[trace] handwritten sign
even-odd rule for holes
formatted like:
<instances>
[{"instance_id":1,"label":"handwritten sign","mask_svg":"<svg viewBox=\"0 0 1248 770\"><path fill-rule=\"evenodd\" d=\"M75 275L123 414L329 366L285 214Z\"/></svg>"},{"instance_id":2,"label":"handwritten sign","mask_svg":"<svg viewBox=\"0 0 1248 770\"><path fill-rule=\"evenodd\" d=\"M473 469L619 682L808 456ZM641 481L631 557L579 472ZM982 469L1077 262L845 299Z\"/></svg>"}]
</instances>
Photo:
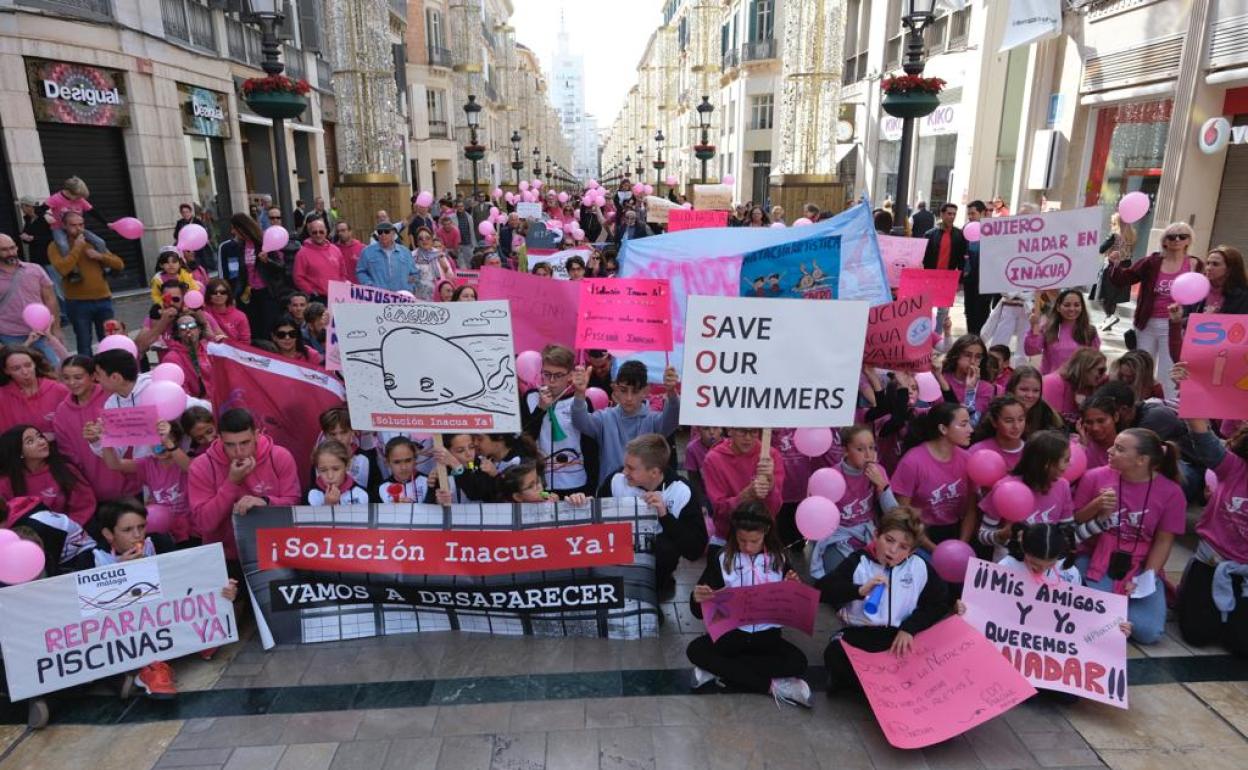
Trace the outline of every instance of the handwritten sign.
<instances>
[{"instance_id":1,"label":"handwritten sign","mask_svg":"<svg viewBox=\"0 0 1248 770\"><path fill-rule=\"evenodd\" d=\"M540 220L542 216L542 207L541 203L535 202L520 202L516 204L516 212L521 218L529 220Z\"/></svg>"},{"instance_id":2,"label":"handwritten sign","mask_svg":"<svg viewBox=\"0 0 1248 770\"><path fill-rule=\"evenodd\" d=\"M706 185L694 185L694 207L699 210L720 210L727 211L732 208L732 187L724 184L708 184Z\"/></svg>"},{"instance_id":3,"label":"handwritten sign","mask_svg":"<svg viewBox=\"0 0 1248 770\"><path fill-rule=\"evenodd\" d=\"M709 211L679 208L668 211L668 233L684 230L714 227L727 227L728 211Z\"/></svg>"},{"instance_id":4,"label":"handwritten sign","mask_svg":"<svg viewBox=\"0 0 1248 770\"><path fill-rule=\"evenodd\" d=\"M931 361L933 323L930 302L924 297L911 297L871 308L869 312L863 362L880 368L914 370L927 368Z\"/></svg>"},{"instance_id":5,"label":"handwritten sign","mask_svg":"<svg viewBox=\"0 0 1248 770\"><path fill-rule=\"evenodd\" d=\"M106 447L119 448L160 445L162 441L157 431L158 418L156 406L135 406L102 410L101 415L103 423L102 445Z\"/></svg>"},{"instance_id":6,"label":"handwritten sign","mask_svg":"<svg viewBox=\"0 0 1248 770\"><path fill-rule=\"evenodd\" d=\"M654 196L645 196L646 220L649 223L662 224L668 224L670 211L679 209L679 205L665 198Z\"/></svg>"},{"instance_id":7,"label":"handwritten sign","mask_svg":"<svg viewBox=\"0 0 1248 770\"><path fill-rule=\"evenodd\" d=\"M1188 363L1189 378L1180 384L1179 415L1183 417L1242 419L1248 414L1248 316L1198 313L1189 317L1182 349L1182 360Z\"/></svg>"},{"instance_id":8,"label":"handwritten sign","mask_svg":"<svg viewBox=\"0 0 1248 770\"><path fill-rule=\"evenodd\" d=\"M899 299L918 297L929 298L933 307L950 307L955 303L960 274L958 270L949 270L913 268L902 268L897 295Z\"/></svg>"},{"instance_id":9,"label":"handwritten sign","mask_svg":"<svg viewBox=\"0 0 1248 770\"><path fill-rule=\"evenodd\" d=\"M945 741L1001 714L1035 694L1035 690L993 647L983 636L957 616L944 620L916 636L909 654L900 659L890 651L869 653L844 643L844 649L861 683L886 739L898 749L915 749Z\"/></svg>"},{"instance_id":10,"label":"handwritten sign","mask_svg":"<svg viewBox=\"0 0 1248 770\"><path fill-rule=\"evenodd\" d=\"M573 256L579 256L587 265L592 254L592 249L586 248L576 248L559 251L553 254L538 255L530 253L528 257L528 263L530 270L537 264L547 264L551 266L552 277L559 280L568 280L569 278L566 267L567 260Z\"/></svg>"},{"instance_id":11,"label":"handwritten sign","mask_svg":"<svg viewBox=\"0 0 1248 770\"><path fill-rule=\"evenodd\" d=\"M876 235L881 256L887 276L889 286L894 289L899 287L901 271L906 268L922 268L923 259L927 243L926 239L899 236L881 235Z\"/></svg>"},{"instance_id":12,"label":"handwritten sign","mask_svg":"<svg viewBox=\"0 0 1248 770\"><path fill-rule=\"evenodd\" d=\"M500 299L509 300L512 311L512 326L517 353L526 350L540 351L548 344L558 344L573 348L575 344L577 318L580 298L580 288L575 282L553 281L547 278L494 267L483 267L477 289L481 300Z\"/></svg>"},{"instance_id":13,"label":"handwritten sign","mask_svg":"<svg viewBox=\"0 0 1248 770\"><path fill-rule=\"evenodd\" d=\"M609 279L585 279L581 281L580 310L578 314L575 347L579 349L607 349L627 351L651 350L670 351L672 346L670 287L668 280L640 278L613 278Z\"/></svg>"},{"instance_id":14,"label":"handwritten sign","mask_svg":"<svg viewBox=\"0 0 1248 770\"><path fill-rule=\"evenodd\" d=\"M813 636L815 617L820 598L820 590L797 581L784 581L737 588L726 588L715 592L710 601L702 606L707 633L716 641L727 632L745 625L762 624L784 625Z\"/></svg>"},{"instance_id":15,"label":"handwritten sign","mask_svg":"<svg viewBox=\"0 0 1248 770\"><path fill-rule=\"evenodd\" d=\"M1128 597L1064 582L1043 580L1026 570L972 558L968 566L963 597L967 610L964 620L999 648L1004 657L1035 687L1067 693L1127 709L1126 637L1118 626L1127 619Z\"/></svg>"},{"instance_id":16,"label":"handwritten sign","mask_svg":"<svg viewBox=\"0 0 1248 770\"><path fill-rule=\"evenodd\" d=\"M1097 206L1066 211L995 218L981 220L980 273L980 291L984 293L1011 292L1091 285L1095 283L1102 260L1099 254L1101 211Z\"/></svg>"},{"instance_id":17,"label":"handwritten sign","mask_svg":"<svg viewBox=\"0 0 1248 770\"><path fill-rule=\"evenodd\" d=\"M688 298L683 364L685 396L681 399L680 424L735 427L829 427L853 424L868 312L866 301L769 299L695 296ZM810 344L817 330L836 330L837 344Z\"/></svg>"},{"instance_id":18,"label":"handwritten sign","mask_svg":"<svg viewBox=\"0 0 1248 770\"><path fill-rule=\"evenodd\" d=\"M841 258L841 235L826 235L751 251L744 254L742 259L740 295L746 297L789 297L805 299L834 299L839 285Z\"/></svg>"},{"instance_id":19,"label":"handwritten sign","mask_svg":"<svg viewBox=\"0 0 1248 770\"><path fill-rule=\"evenodd\" d=\"M415 301L414 297L371 286L354 284L349 282L330 280L328 287L328 298L330 313L330 323L326 338L326 351L324 367L327 371L341 371L341 366L336 327L333 318L335 307L339 304L348 302L374 304L406 303Z\"/></svg>"}]
</instances>

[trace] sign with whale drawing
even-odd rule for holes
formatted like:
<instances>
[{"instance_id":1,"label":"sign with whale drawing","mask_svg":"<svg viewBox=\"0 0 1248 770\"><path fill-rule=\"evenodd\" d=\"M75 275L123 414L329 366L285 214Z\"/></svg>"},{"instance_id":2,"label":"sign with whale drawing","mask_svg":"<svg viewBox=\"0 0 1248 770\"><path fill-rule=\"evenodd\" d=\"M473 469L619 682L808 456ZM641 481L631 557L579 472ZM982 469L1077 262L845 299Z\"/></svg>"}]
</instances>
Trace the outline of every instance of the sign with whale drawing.
<instances>
[{"instance_id":1,"label":"sign with whale drawing","mask_svg":"<svg viewBox=\"0 0 1248 770\"><path fill-rule=\"evenodd\" d=\"M507 301L483 301L471 303L341 304L335 310L344 377L353 424L361 430L415 430L431 432L519 432L521 427L510 310Z\"/></svg>"},{"instance_id":2,"label":"sign with whale drawing","mask_svg":"<svg viewBox=\"0 0 1248 770\"><path fill-rule=\"evenodd\" d=\"M980 273L980 289L982 293L1012 292L1088 286L1095 283L1102 260L1099 254L1101 211L1097 206L1063 211L985 219L981 220Z\"/></svg>"}]
</instances>

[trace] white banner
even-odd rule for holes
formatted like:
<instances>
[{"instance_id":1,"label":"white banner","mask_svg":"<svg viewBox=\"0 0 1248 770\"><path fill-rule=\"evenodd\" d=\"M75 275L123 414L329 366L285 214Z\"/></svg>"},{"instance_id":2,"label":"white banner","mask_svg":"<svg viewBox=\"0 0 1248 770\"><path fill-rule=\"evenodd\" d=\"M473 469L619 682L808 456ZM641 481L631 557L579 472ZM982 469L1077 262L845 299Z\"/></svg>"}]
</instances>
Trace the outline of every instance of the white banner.
<instances>
[{"instance_id":1,"label":"white banner","mask_svg":"<svg viewBox=\"0 0 1248 770\"><path fill-rule=\"evenodd\" d=\"M690 296L687 306L680 422L685 425L739 427L835 427L853 424L865 339L869 304L864 301L779 299L709 296ZM819 343L819 336L835 334L835 345L827 338Z\"/></svg>"},{"instance_id":2,"label":"white banner","mask_svg":"<svg viewBox=\"0 0 1248 770\"><path fill-rule=\"evenodd\" d=\"M510 307L506 300L461 303L418 303L379 305L340 304L335 311L349 409L358 430L491 433L521 431Z\"/></svg>"},{"instance_id":3,"label":"white banner","mask_svg":"<svg viewBox=\"0 0 1248 770\"><path fill-rule=\"evenodd\" d=\"M15 701L139 669L157 660L169 660L239 640L232 603L220 595L227 582L222 545L214 544L110 565L0 589L0 641L11 699Z\"/></svg>"},{"instance_id":4,"label":"white banner","mask_svg":"<svg viewBox=\"0 0 1248 770\"><path fill-rule=\"evenodd\" d=\"M573 256L580 256L587 264L593 250L589 248L576 248L563 250L550 255L535 255L530 253L528 257L528 263L530 270L537 264L549 264L552 270L552 276L556 279L565 280L569 278L566 268L566 261Z\"/></svg>"},{"instance_id":5,"label":"white banner","mask_svg":"<svg viewBox=\"0 0 1248 770\"><path fill-rule=\"evenodd\" d=\"M516 204L516 212L521 218L529 220L540 220L542 217L542 205L537 202L520 202Z\"/></svg>"},{"instance_id":6,"label":"white banner","mask_svg":"<svg viewBox=\"0 0 1248 770\"><path fill-rule=\"evenodd\" d=\"M997 52L1004 53L1018 46L1027 45L1060 34L1062 27L1062 0L1011 0L1006 5L1008 15L1002 43Z\"/></svg>"},{"instance_id":7,"label":"white banner","mask_svg":"<svg viewBox=\"0 0 1248 770\"><path fill-rule=\"evenodd\" d=\"M1079 209L981 220L980 273L980 291L984 293L1011 292L1085 286L1095 284L1102 259L1099 252L1101 212L1097 206Z\"/></svg>"}]
</instances>

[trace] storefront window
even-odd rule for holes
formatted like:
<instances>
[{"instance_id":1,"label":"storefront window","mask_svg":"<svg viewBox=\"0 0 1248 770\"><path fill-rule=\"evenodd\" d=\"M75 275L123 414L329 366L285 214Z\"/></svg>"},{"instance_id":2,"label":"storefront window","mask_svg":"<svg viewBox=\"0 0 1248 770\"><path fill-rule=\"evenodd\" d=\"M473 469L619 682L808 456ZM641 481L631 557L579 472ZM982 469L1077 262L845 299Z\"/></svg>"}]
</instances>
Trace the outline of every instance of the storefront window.
<instances>
[{"instance_id":1,"label":"storefront window","mask_svg":"<svg viewBox=\"0 0 1248 770\"><path fill-rule=\"evenodd\" d=\"M1108 232L1110 216L1123 196L1130 192L1141 191L1154 199L1160 184L1172 104L1170 99L1113 106L1099 110L1096 116L1094 146L1084 205L1100 207L1104 215L1103 231ZM1148 245L1148 233L1154 226L1152 208L1135 226L1137 235L1136 256L1144 256Z\"/></svg>"},{"instance_id":2,"label":"storefront window","mask_svg":"<svg viewBox=\"0 0 1248 770\"><path fill-rule=\"evenodd\" d=\"M949 201L950 183L954 166L957 136L948 134L937 136L923 137L919 138L916 168L916 176L913 195L915 201L922 200L928 203L930 209L935 210L942 204Z\"/></svg>"}]
</instances>

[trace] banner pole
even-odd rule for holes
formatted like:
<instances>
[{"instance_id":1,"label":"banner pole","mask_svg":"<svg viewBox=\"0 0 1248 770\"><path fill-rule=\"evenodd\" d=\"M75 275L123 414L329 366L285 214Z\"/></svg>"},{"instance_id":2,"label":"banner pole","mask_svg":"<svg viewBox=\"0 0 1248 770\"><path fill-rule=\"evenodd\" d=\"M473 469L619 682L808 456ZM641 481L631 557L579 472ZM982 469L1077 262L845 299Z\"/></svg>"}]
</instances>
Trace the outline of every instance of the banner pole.
<instances>
[{"instance_id":1,"label":"banner pole","mask_svg":"<svg viewBox=\"0 0 1248 770\"><path fill-rule=\"evenodd\" d=\"M760 455L759 459L761 464L762 459L770 456L770 449L772 428L768 427L763 427L760 442Z\"/></svg>"},{"instance_id":2,"label":"banner pole","mask_svg":"<svg viewBox=\"0 0 1248 770\"><path fill-rule=\"evenodd\" d=\"M439 488L449 490L449 481L447 468L445 464L437 462L437 473ZM443 433L433 433L432 436L435 449L444 449Z\"/></svg>"}]
</instances>

